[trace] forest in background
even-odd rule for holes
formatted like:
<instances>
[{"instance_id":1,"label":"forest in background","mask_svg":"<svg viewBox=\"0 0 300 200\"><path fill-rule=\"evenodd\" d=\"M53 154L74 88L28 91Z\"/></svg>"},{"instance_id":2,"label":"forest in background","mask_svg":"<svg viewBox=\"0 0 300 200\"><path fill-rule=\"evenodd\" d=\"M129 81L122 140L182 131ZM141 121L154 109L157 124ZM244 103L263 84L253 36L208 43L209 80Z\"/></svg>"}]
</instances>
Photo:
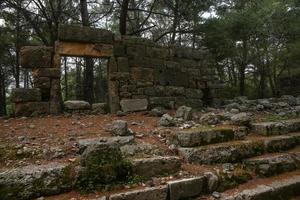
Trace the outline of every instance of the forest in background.
<instances>
[{"instance_id":1,"label":"forest in background","mask_svg":"<svg viewBox=\"0 0 300 200\"><path fill-rule=\"evenodd\" d=\"M292 74L298 73L300 62L300 2L296 0L192 0L0 0L0 115L5 115L10 108L9 93L11 88L18 87L28 88L32 86L32 78L29 72L20 68L19 60L20 48L27 45L40 45L53 46L57 38L59 24L77 24L111 30L118 35L125 35L145 37L166 46L185 46L195 48L205 48L211 53L211 57L220 78L225 84L224 96L228 98L245 95L251 98L261 98L279 95L278 78L285 73ZM77 63L79 67L68 68L65 64L62 68L63 74L67 74L68 78L63 75L62 86L65 92L65 99L76 97L83 99L89 102L95 102L99 97L94 96L100 88L95 88L95 83L103 80L102 73L96 73L101 67L100 62L87 58Z\"/></svg>"}]
</instances>

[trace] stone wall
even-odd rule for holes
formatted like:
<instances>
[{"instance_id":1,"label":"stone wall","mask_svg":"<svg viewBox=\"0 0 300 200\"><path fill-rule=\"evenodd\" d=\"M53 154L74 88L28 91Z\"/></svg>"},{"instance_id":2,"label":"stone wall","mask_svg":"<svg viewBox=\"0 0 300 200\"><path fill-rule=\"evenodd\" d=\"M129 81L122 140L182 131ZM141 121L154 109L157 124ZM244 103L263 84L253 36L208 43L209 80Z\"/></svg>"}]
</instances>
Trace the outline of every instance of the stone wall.
<instances>
[{"instance_id":1,"label":"stone wall","mask_svg":"<svg viewBox=\"0 0 300 200\"><path fill-rule=\"evenodd\" d=\"M221 89L215 70L209 63L209 54L204 50L194 50L190 48L162 47L149 40L135 37L126 37L115 41L114 48L114 57L111 58L109 67L110 71L111 93L115 101L121 101L121 106L124 99L147 99L150 108L161 106L168 108L178 107L182 105L187 105L196 108L201 108L204 102L211 104L215 103L219 99L218 90ZM133 103L138 102L134 100Z\"/></svg>"},{"instance_id":2,"label":"stone wall","mask_svg":"<svg viewBox=\"0 0 300 200\"><path fill-rule=\"evenodd\" d=\"M204 104L213 104L219 101L219 90L222 89L214 68L210 64L210 55L204 50L195 50L190 48L168 47L161 46L147 39L134 37L116 38L112 32L106 30L76 26L64 26L59 27L59 37L54 48L40 46L38 47L24 47L21 51L21 63L22 67L32 69L34 81L34 86L40 93L42 97L35 102L46 102L49 106L49 113L53 114L57 114L61 112L60 71L60 62L61 56L96 57L104 57L109 59L108 68L108 103L110 111L114 113L121 109L127 111L137 111L152 108L158 106L162 106L168 108L175 108L182 105L186 105L200 109ZM20 111L17 115L23 115ZM18 105L21 105L13 99ZM28 94L31 90L27 90Z\"/></svg>"},{"instance_id":3,"label":"stone wall","mask_svg":"<svg viewBox=\"0 0 300 200\"><path fill-rule=\"evenodd\" d=\"M282 75L279 79L279 86L281 95L292 95L296 96L300 95L300 72L298 71L294 71L296 72L287 73Z\"/></svg>"}]
</instances>

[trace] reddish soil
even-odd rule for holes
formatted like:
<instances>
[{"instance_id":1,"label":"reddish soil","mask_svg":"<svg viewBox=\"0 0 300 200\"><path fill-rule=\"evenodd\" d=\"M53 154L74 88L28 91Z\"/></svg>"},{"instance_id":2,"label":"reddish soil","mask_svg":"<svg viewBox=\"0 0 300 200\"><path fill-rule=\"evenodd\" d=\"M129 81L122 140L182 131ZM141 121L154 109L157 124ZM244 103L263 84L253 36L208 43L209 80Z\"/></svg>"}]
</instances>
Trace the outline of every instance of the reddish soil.
<instances>
[{"instance_id":1,"label":"reddish soil","mask_svg":"<svg viewBox=\"0 0 300 200\"><path fill-rule=\"evenodd\" d=\"M123 117L119 117L114 115L75 115L70 117L62 116L50 116L39 118L22 118L0 119L0 160L4 160L0 164L0 169L26 165L34 163L37 164L41 164L51 160L52 161L60 161L65 162L70 160L74 161L74 159L77 155L79 139L92 138L103 136L110 136L108 129L110 124L113 120L122 119L127 121L130 129L132 129L138 137L137 141L142 140L154 144L162 145L158 137L154 137L149 133L155 129L157 122L159 118L146 116L145 113L135 113ZM55 152L58 152L56 157L54 156Z\"/></svg>"}]
</instances>

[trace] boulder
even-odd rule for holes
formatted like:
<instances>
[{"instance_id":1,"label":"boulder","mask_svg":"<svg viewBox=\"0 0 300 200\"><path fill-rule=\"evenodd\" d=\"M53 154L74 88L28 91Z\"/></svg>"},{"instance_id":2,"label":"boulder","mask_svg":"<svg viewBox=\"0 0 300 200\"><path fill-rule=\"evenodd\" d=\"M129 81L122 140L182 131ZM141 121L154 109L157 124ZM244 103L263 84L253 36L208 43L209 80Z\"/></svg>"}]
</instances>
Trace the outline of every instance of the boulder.
<instances>
[{"instance_id":1,"label":"boulder","mask_svg":"<svg viewBox=\"0 0 300 200\"><path fill-rule=\"evenodd\" d=\"M50 164L38 166L34 165L27 166L22 168L18 168L4 171L0 173L0 199L20 200L25 199L34 199L41 196L53 195L68 191L72 189L74 181L72 174L73 172L70 166L62 164L56 163L50 163Z\"/></svg>"},{"instance_id":2,"label":"boulder","mask_svg":"<svg viewBox=\"0 0 300 200\"><path fill-rule=\"evenodd\" d=\"M231 117L231 120L233 124L237 125L248 126L250 125L251 117L246 113L238 113L240 114L236 114Z\"/></svg>"},{"instance_id":3,"label":"boulder","mask_svg":"<svg viewBox=\"0 0 300 200\"><path fill-rule=\"evenodd\" d=\"M107 144L109 143L101 143L99 144L95 144L88 147L83 153L81 157L81 170L80 170L76 185L80 188L86 190L92 190L102 186L105 184L112 184L115 182L126 181L131 174L131 165L127 161L123 159L121 152L118 145L113 143Z\"/></svg>"},{"instance_id":4,"label":"boulder","mask_svg":"<svg viewBox=\"0 0 300 200\"><path fill-rule=\"evenodd\" d=\"M17 88L12 90L11 99L11 101L15 103L24 102L32 102L41 101L41 93L39 89L31 89Z\"/></svg>"},{"instance_id":5,"label":"boulder","mask_svg":"<svg viewBox=\"0 0 300 200\"><path fill-rule=\"evenodd\" d=\"M291 106L296 106L297 104L297 98L293 97L295 96L287 95L283 95L280 99L280 100L285 102L289 104Z\"/></svg>"},{"instance_id":6,"label":"boulder","mask_svg":"<svg viewBox=\"0 0 300 200\"><path fill-rule=\"evenodd\" d=\"M26 102L24 103L16 103L15 106L15 115L18 116L25 116L29 117L38 115L49 114L50 112L49 102Z\"/></svg>"},{"instance_id":7,"label":"boulder","mask_svg":"<svg viewBox=\"0 0 300 200\"><path fill-rule=\"evenodd\" d=\"M143 111L147 110L148 106L148 100L146 99L122 99L120 103L121 107L124 112L132 112Z\"/></svg>"},{"instance_id":8,"label":"boulder","mask_svg":"<svg viewBox=\"0 0 300 200\"><path fill-rule=\"evenodd\" d=\"M168 127L173 126L175 125L175 121L169 114L165 114L160 118L159 122L159 126L163 126Z\"/></svg>"},{"instance_id":9,"label":"boulder","mask_svg":"<svg viewBox=\"0 0 300 200\"><path fill-rule=\"evenodd\" d=\"M160 117L167 113L166 109L162 107L156 107L152 109L149 113L150 116L156 117Z\"/></svg>"},{"instance_id":10,"label":"boulder","mask_svg":"<svg viewBox=\"0 0 300 200\"><path fill-rule=\"evenodd\" d=\"M177 109L175 117L177 118L181 118L187 121L187 120L191 120L192 118L192 108L190 107L184 106L182 106Z\"/></svg>"},{"instance_id":11,"label":"boulder","mask_svg":"<svg viewBox=\"0 0 300 200\"><path fill-rule=\"evenodd\" d=\"M126 121L122 120L115 120L117 121L113 121L111 128L112 134L116 136L127 136L132 135L132 132L128 129L128 125Z\"/></svg>"},{"instance_id":12,"label":"boulder","mask_svg":"<svg viewBox=\"0 0 300 200\"><path fill-rule=\"evenodd\" d=\"M90 105L89 103L85 101L71 100L69 101L65 101L64 103L64 107L68 110L86 110L90 109Z\"/></svg>"}]
</instances>

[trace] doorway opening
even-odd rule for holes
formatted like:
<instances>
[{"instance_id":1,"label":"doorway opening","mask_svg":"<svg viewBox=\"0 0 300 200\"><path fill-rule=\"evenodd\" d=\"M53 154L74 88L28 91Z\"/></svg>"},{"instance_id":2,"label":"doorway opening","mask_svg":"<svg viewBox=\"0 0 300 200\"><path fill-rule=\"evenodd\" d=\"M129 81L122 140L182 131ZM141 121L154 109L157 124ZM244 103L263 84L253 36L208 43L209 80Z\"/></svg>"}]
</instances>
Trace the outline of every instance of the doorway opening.
<instances>
[{"instance_id":1,"label":"doorway opening","mask_svg":"<svg viewBox=\"0 0 300 200\"><path fill-rule=\"evenodd\" d=\"M94 76L90 77L86 75L85 58L81 57L75 57L61 56L61 69L62 73L61 80L62 95L63 101L72 100L83 100L87 101L86 91L85 88L85 84L92 79L93 83L93 89L88 91L92 91L92 95L93 103L108 103L108 77L107 79L108 73L108 58L91 58L93 65L93 75Z\"/></svg>"}]
</instances>

